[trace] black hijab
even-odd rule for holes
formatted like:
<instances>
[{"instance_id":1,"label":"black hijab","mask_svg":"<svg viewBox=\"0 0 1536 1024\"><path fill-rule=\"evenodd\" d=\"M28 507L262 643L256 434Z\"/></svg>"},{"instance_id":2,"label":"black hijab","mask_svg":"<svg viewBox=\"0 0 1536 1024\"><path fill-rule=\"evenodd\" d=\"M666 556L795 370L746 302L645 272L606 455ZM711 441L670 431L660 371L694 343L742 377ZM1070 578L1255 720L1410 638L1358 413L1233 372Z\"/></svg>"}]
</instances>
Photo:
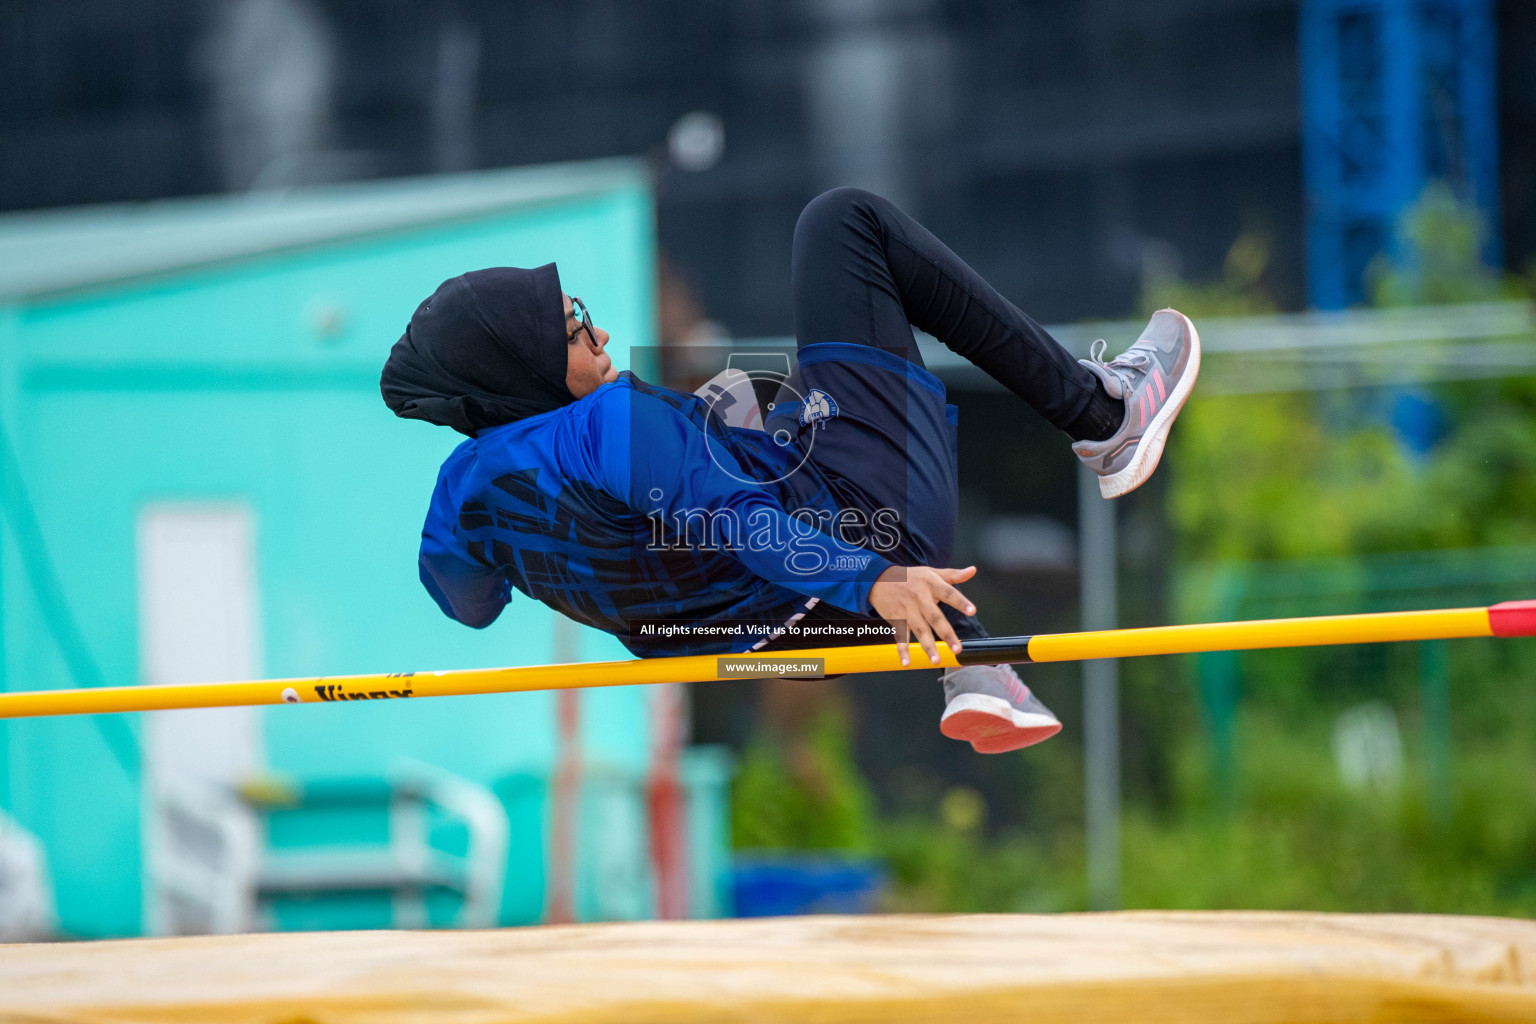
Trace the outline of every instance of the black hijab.
<instances>
[{"instance_id":1,"label":"black hijab","mask_svg":"<svg viewBox=\"0 0 1536 1024\"><path fill-rule=\"evenodd\" d=\"M394 344L379 381L385 403L400 417L423 419L474 437L477 431L562 407L576 400L566 386L567 342L563 296L555 263L534 269L494 268L469 272L446 281L416 309L402 337Z\"/></svg>"}]
</instances>

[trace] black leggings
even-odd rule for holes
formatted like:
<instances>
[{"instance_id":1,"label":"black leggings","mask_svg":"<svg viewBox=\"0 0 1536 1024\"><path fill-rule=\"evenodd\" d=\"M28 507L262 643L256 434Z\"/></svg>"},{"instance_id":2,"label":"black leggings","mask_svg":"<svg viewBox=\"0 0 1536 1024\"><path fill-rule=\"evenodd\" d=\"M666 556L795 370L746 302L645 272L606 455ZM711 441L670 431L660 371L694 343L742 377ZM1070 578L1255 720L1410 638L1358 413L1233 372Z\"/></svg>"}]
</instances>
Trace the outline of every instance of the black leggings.
<instances>
[{"instance_id":1,"label":"black leggings","mask_svg":"<svg viewBox=\"0 0 1536 1024\"><path fill-rule=\"evenodd\" d=\"M1069 432L1090 403L1103 395L1094 376L1032 319L1007 300L927 230L888 201L865 190L844 187L825 192L807 204L795 228L792 261L794 325L799 347L825 342L861 343L895 351L922 366L911 326L925 330L1018 395L1055 426Z\"/></svg>"},{"instance_id":2,"label":"black leggings","mask_svg":"<svg viewBox=\"0 0 1536 1024\"><path fill-rule=\"evenodd\" d=\"M856 343L891 350L922 367L923 363L911 327L924 329L1017 394L1057 427L1074 434L1091 403L1100 398L1111 405L1109 415L1119 414L1097 385L1097 379L1042 328L1000 294L921 225L879 196L854 188L838 188L816 197L801 214L794 235L792 277L796 339L801 348L820 343ZM980 622L944 604L941 608L963 641L988 636ZM822 604L807 614L805 624L867 618ZM769 645L768 650L793 648L801 641L787 638Z\"/></svg>"}]
</instances>

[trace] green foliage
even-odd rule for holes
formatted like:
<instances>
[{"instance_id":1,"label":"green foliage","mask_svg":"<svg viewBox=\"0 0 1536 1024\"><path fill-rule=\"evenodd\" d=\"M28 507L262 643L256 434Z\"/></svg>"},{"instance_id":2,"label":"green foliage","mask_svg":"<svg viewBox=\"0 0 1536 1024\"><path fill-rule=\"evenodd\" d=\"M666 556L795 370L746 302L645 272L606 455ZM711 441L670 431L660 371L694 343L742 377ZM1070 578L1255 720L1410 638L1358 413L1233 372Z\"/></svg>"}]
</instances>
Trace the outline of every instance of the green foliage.
<instances>
[{"instance_id":1,"label":"green foliage","mask_svg":"<svg viewBox=\"0 0 1536 1024\"><path fill-rule=\"evenodd\" d=\"M1264 560L1532 542L1536 532L1536 380L1516 379L1436 385L1433 396L1448 413L1447 433L1425 459L1406 452L1381 413L1379 392L1369 390L1200 396L1190 401L1169 441L1174 480L1169 507L1182 561ZM1447 188L1434 185L1403 215L1399 230L1412 257L1400 267L1378 261L1372 272L1376 303L1393 305L1484 300L1519 294L1524 289L1517 280L1504 284L1478 261L1483 229L1475 212L1458 203ZM1253 258L1230 257L1221 283L1160 288L1156 299L1177 297L1191 316L1223 314L1246 303L1255 311L1267 302L1255 274L1236 273L1230 265L1259 266ZM1233 254L1256 245L1239 237Z\"/></svg>"},{"instance_id":2,"label":"green foliage","mask_svg":"<svg viewBox=\"0 0 1536 1024\"><path fill-rule=\"evenodd\" d=\"M1454 744L1452 804L1443 820L1432 813L1423 745L1407 734L1408 775L1396 793L1353 792L1341 783L1328 740L1333 715L1313 711L1284 713L1251 700L1242 716L1238 763L1240 799L1234 813L1220 813L1210 792L1204 752L1197 742L1179 748L1177 810L1161 817L1133 807L1125 819L1127 906L1186 908L1229 907L1518 915L1536 915L1536 773L1528 770L1536 755L1536 692L1528 686L1460 695L1505 718L1498 730L1459 729Z\"/></svg>"},{"instance_id":3,"label":"green foliage","mask_svg":"<svg viewBox=\"0 0 1536 1024\"><path fill-rule=\"evenodd\" d=\"M1432 814L1427 744L1408 731L1408 780L1392 795L1350 792L1339 780L1328 739L1336 714L1351 701L1387 697L1406 720L1423 726L1412 647L1296 649L1244 656L1232 807L1218 801L1202 734L1166 737L1175 790L1164 808L1130 805L1125 821L1126 897L1129 906L1290 908L1520 914L1536 912L1536 743L1536 648L1529 644L1459 642L1452 656L1450 809ZM1517 379L1436 385L1433 393L1446 415L1443 438L1424 456L1408 453L1377 408L1378 394L1369 390L1202 397L1188 405L1171 440L1169 510L1180 562L1242 562L1533 543L1536 528L1536 381ZM1478 301L1521 293L1519 283L1503 284L1479 263L1480 225L1445 189L1433 188L1406 214L1400 229L1412 258L1397 268L1379 262L1373 270L1373 299L1383 305ZM1224 288L1211 288L1211 303L1199 288L1184 296L1193 315L1230 308Z\"/></svg>"},{"instance_id":4,"label":"green foliage","mask_svg":"<svg viewBox=\"0 0 1536 1024\"><path fill-rule=\"evenodd\" d=\"M803 742L791 745L769 735L760 735L745 752L733 787L733 843L739 849L869 851L873 842L872 797L852 758L850 730L847 719L836 704L823 709L812 721Z\"/></svg>"},{"instance_id":5,"label":"green foliage","mask_svg":"<svg viewBox=\"0 0 1536 1024\"><path fill-rule=\"evenodd\" d=\"M1082 892L1063 884L1082 857L1081 834L1067 831L1043 838L1019 833L990 838L975 830L957 829L943 822L919 816L907 816L882 825L878 849L890 868L893 883L885 909L898 912L1045 912L1080 908L1085 898Z\"/></svg>"},{"instance_id":6,"label":"green foliage","mask_svg":"<svg viewBox=\"0 0 1536 1024\"><path fill-rule=\"evenodd\" d=\"M1494 300L1519 289L1517 284L1503 285L1497 274L1482 264L1480 250L1488 230L1477 210L1459 201L1447 185L1432 183L1400 219L1398 229L1407 257L1397 265L1378 255L1368 272L1372 302L1376 307L1447 304Z\"/></svg>"},{"instance_id":7,"label":"green foliage","mask_svg":"<svg viewBox=\"0 0 1536 1024\"><path fill-rule=\"evenodd\" d=\"M1179 555L1186 561L1284 559L1454 547L1531 543L1536 536L1536 428L1536 404L1529 388L1492 382L1439 388L1452 412L1448 435L1421 461L1407 453L1388 427L1346 407L1352 400L1368 410L1369 396L1347 394L1343 399L1323 393L1213 396L1190 403L1169 443L1178 486L1171 490L1168 510L1178 535Z\"/></svg>"},{"instance_id":8,"label":"green foliage","mask_svg":"<svg viewBox=\"0 0 1536 1024\"><path fill-rule=\"evenodd\" d=\"M1250 656L1251 694L1239 716L1234 805L1225 807L1213 789L1206 745L1195 730L1170 738L1172 794L1164 804L1128 793L1122 827L1124 905L1129 908L1213 909L1241 908L1536 916L1536 740L1536 645L1470 641L1453 650L1452 784L1448 808L1436 814L1428 769L1427 734L1416 687L1385 691L1403 726L1406 769L1399 789L1353 791L1341 779L1330 737L1339 707L1363 694L1349 690L1330 699L1296 678L1296 652L1260 652ZM1025 832L988 836L978 828L957 828L939 809L933 816L908 815L879 827L877 848L891 866L894 884L888 908L902 911L1039 912L1087 909L1081 819L1053 821ZM1076 752L1067 736L1014 756L1022 765ZM1381 697L1380 675L1407 647L1373 648L1386 653L1369 688ZM1298 683L1289 694L1272 694L1267 684L1280 676Z\"/></svg>"}]
</instances>

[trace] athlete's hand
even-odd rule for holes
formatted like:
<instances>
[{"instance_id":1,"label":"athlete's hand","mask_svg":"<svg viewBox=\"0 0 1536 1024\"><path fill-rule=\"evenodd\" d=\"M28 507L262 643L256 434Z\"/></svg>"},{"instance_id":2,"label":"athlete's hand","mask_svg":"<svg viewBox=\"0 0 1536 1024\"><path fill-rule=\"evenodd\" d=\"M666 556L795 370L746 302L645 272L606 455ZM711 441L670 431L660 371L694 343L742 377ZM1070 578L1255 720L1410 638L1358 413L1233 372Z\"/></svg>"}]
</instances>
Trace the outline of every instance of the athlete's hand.
<instances>
[{"instance_id":1,"label":"athlete's hand","mask_svg":"<svg viewBox=\"0 0 1536 1024\"><path fill-rule=\"evenodd\" d=\"M975 614L975 606L953 585L969 580L977 573L974 566L963 569L893 566L882 573L871 587L869 601L872 608L895 627L902 666L909 666L909 633L916 637L934 665L941 664L934 638L945 640L954 652L961 650L961 643L939 606L942 601L970 616Z\"/></svg>"}]
</instances>

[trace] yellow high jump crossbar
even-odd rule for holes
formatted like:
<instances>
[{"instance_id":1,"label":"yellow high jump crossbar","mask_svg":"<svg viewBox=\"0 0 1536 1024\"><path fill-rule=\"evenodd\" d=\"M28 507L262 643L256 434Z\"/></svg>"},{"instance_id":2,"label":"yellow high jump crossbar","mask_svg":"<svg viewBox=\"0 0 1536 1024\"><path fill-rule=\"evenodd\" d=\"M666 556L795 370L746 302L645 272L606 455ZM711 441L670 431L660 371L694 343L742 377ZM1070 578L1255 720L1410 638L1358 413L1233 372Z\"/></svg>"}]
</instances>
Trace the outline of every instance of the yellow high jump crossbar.
<instances>
[{"instance_id":1,"label":"yellow high jump crossbar","mask_svg":"<svg viewBox=\"0 0 1536 1024\"><path fill-rule=\"evenodd\" d=\"M874 645L793 650L759 655L700 655L591 663L361 675L0 693L0 718L145 711L190 708L461 695L752 678L777 672L751 670L754 662L822 660L824 676L933 667L914 643L910 667L901 664L896 643ZM940 642L941 666L1086 660L1218 651L1463 638L1536 636L1536 601L1516 601L1481 607L1244 621L982 639L966 642L958 655ZM722 661L745 668L728 671Z\"/></svg>"}]
</instances>

